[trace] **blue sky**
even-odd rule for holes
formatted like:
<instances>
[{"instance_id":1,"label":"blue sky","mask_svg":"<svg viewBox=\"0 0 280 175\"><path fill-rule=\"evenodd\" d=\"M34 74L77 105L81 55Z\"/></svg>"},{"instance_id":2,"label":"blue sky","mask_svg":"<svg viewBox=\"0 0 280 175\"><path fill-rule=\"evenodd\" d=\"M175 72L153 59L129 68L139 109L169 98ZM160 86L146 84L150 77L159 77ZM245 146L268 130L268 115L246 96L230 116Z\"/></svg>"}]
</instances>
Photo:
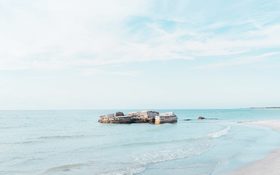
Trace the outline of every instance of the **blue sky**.
<instances>
[{"instance_id":1,"label":"blue sky","mask_svg":"<svg viewBox=\"0 0 280 175\"><path fill-rule=\"evenodd\" d=\"M83 109L118 108L144 108L148 109L165 108L228 108L258 106L280 106L280 56L280 0L245 0L239 1L227 0L105 0L101 1L93 0L23 0L0 0L0 109Z\"/></svg>"}]
</instances>

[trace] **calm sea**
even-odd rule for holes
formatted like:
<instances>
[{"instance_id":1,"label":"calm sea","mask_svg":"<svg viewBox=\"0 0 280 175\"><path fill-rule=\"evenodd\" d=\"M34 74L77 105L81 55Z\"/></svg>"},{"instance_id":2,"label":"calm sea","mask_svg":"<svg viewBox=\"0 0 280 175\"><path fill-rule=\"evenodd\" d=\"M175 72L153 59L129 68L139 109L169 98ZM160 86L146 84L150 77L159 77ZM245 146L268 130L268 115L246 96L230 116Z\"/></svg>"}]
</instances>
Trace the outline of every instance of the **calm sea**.
<instances>
[{"instance_id":1,"label":"calm sea","mask_svg":"<svg viewBox=\"0 0 280 175\"><path fill-rule=\"evenodd\" d=\"M247 125L244 121L251 121L267 119L280 119L280 110L272 109L239 109L237 110L158 110L162 112L173 111L177 114L179 119L177 124L165 124L161 125L141 124L118 125L110 124L101 124L97 122L99 115L114 112L106 110L77 110L55 111L0 111L0 175L131 175L135 174L148 175L221 175L261 158L274 149L280 147L280 133L267 128ZM211 118L217 118L220 120L188 121L182 120L189 118L194 119L200 116Z\"/></svg>"}]
</instances>

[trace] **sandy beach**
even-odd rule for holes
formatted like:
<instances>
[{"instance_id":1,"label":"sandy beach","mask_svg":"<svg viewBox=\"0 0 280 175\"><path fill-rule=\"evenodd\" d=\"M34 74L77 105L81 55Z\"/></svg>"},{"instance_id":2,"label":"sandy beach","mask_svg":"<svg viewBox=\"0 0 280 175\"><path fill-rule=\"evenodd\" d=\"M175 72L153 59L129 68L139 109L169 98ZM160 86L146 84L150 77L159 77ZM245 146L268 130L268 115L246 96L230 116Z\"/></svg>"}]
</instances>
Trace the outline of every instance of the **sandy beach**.
<instances>
[{"instance_id":1,"label":"sandy beach","mask_svg":"<svg viewBox=\"0 0 280 175\"><path fill-rule=\"evenodd\" d=\"M236 171L230 174L231 175L280 175L280 147L279 149L274 151L268 155L268 156L261 160L255 162ZM260 121L249 123L251 124L260 126L269 127L276 130L280 131L280 121L270 120L266 120L268 121Z\"/></svg>"}]
</instances>

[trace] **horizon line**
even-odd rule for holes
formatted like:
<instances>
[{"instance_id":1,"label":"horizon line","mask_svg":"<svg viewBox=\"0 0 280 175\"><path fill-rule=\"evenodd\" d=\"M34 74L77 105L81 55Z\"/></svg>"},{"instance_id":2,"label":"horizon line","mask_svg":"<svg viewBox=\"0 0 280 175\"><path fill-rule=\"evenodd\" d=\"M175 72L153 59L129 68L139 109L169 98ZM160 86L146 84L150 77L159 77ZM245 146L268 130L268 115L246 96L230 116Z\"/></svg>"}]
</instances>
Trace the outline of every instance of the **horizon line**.
<instances>
[{"instance_id":1,"label":"horizon line","mask_svg":"<svg viewBox=\"0 0 280 175\"><path fill-rule=\"evenodd\" d=\"M101 108L97 109L89 108L85 108L69 109L71 108L65 109L53 109L55 108L49 109L0 109L0 111L88 111L86 110L90 111L109 110L117 110L115 111L122 110L227 110L246 109L280 109L280 106L264 106L262 107L241 107L223 108L125 108Z\"/></svg>"}]
</instances>

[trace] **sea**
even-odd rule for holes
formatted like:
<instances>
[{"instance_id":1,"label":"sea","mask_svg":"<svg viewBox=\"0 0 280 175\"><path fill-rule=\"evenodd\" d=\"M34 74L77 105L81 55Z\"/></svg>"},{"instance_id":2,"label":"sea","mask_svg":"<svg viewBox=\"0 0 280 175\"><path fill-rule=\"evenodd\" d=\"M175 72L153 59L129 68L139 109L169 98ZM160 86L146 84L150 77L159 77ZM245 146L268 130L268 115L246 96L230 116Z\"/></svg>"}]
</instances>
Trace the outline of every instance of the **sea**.
<instances>
[{"instance_id":1,"label":"sea","mask_svg":"<svg viewBox=\"0 0 280 175\"><path fill-rule=\"evenodd\" d=\"M98 123L99 115L116 112L116 110L50 110L0 111L0 175L224 175L241 167L263 158L272 151L280 147L280 133L269 128L247 124L251 121L280 119L280 109L214 109L176 110L156 110L162 112L173 111L178 117L178 123L157 125L149 124L104 124ZM198 116L203 116L211 120L196 120ZM140 110L121 110L125 112ZM193 119L188 122L184 119Z\"/></svg>"}]
</instances>

